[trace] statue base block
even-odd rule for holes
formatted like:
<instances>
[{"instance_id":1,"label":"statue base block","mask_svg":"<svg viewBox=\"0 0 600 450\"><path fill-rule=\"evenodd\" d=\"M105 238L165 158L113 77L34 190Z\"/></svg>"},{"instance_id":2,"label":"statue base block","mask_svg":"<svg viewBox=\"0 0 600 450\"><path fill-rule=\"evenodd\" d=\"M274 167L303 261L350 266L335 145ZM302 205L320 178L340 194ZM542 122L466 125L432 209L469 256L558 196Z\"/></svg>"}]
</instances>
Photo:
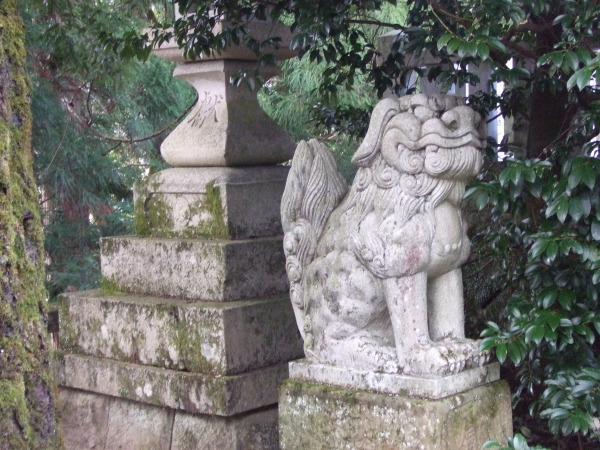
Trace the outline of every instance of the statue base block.
<instances>
[{"instance_id":1,"label":"statue base block","mask_svg":"<svg viewBox=\"0 0 600 450\"><path fill-rule=\"evenodd\" d=\"M395 395L404 395L434 399L444 398L500 379L500 365L496 363L463 371L455 374L439 377L420 377L386 373L355 370L351 368L312 363L305 360L289 362L290 378L305 381L376 392Z\"/></svg>"},{"instance_id":2,"label":"statue base block","mask_svg":"<svg viewBox=\"0 0 600 450\"><path fill-rule=\"evenodd\" d=\"M286 380L280 391L279 416L280 445L282 449L298 449L309 448L332 449L356 448L365 449L467 449L479 450L484 442L491 440L506 441L512 434L512 416L509 386L505 381L497 381L439 399L426 399L401 395L392 395L345 388L296 380Z\"/></svg>"}]
</instances>

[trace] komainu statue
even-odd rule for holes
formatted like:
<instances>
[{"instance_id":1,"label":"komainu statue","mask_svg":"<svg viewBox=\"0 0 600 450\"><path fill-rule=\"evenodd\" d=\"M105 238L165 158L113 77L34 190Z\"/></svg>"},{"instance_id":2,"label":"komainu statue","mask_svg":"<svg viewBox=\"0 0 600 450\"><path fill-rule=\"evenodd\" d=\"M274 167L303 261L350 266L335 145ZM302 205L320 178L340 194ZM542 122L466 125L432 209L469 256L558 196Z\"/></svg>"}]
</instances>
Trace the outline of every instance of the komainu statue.
<instances>
[{"instance_id":1,"label":"komainu statue","mask_svg":"<svg viewBox=\"0 0 600 450\"><path fill-rule=\"evenodd\" d=\"M348 187L327 148L315 140L300 143L293 160L281 206L287 271L291 284L291 297L297 322L304 340L306 357L309 361L361 370L422 376L444 376L486 364L488 355L479 351L479 343L465 338L461 265L469 255L470 247L460 209L465 184L477 174L480 168L485 125L478 114L457 97L419 94L395 99L383 99L374 109L367 135L352 160L358 168L352 187Z\"/></svg>"}]
</instances>

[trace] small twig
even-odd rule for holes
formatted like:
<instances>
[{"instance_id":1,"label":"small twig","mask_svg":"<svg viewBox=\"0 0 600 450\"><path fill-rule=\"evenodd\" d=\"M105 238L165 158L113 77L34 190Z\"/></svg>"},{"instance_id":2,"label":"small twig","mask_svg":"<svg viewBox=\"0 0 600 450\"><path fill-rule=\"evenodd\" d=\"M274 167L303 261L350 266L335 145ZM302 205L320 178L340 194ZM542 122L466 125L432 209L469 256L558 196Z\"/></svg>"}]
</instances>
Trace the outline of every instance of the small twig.
<instances>
[{"instance_id":1,"label":"small twig","mask_svg":"<svg viewBox=\"0 0 600 450\"><path fill-rule=\"evenodd\" d=\"M502 114L501 112L497 114L493 117L487 120L486 123L488 124L492 122L503 115Z\"/></svg>"},{"instance_id":2,"label":"small twig","mask_svg":"<svg viewBox=\"0 0 600 450\"><path fill-rule=\"evenodd\" d=\"M352 24L373 25L383 27L389 27L398 30L403 30L407 28L395 23L382 22L377 20L361 19L346 19L342 22L347 24L351 23Z\"/></svg>"},{"instance_id":3,"label":"small twig","mask_svg":"<svg viewBox=\"0 0 600 450\"><path fill-rule=\"evenodd\" d=\"M111 153L111 152L115 150L123 144L123 142L118 142L118 143L102 154L102 156L106 156Z\"/></svg>"},{"instance_id":4,"label":"small twig","mask_svg":"<svg viewBox=\"0 0 600 450\"><path fill-rule=\"evenodd\" d=\"M68 128L68 126L65 126L61 139L54 152L50 162L49 163L43 170L42 172L46 172L50 167L53 163L59 151L60 150L65 139Z\"/></svg>"},{"instance_id":5,"label":"small twig","mask_svg":"<svg viewBox=\"0 0 600 450\"><path fill-rule=\"evenodd\" d=\"M91 112L86 101L86 105L90 118L85 122L78 118L78 119L87 130L95 136L101 139L112 142L116 142L119 144L111 149L104 155L106 155L115 149L121 144L126 143L131 144L141 142L155 138L172 127L185 117L194 106L198 100L198 95L196 94L194 101L175 119L157 131L150 135L139 138L130 138L132 139L118 138L105 135L92 128L93 120L91 116Z\"/></svg>"}]
</instances>

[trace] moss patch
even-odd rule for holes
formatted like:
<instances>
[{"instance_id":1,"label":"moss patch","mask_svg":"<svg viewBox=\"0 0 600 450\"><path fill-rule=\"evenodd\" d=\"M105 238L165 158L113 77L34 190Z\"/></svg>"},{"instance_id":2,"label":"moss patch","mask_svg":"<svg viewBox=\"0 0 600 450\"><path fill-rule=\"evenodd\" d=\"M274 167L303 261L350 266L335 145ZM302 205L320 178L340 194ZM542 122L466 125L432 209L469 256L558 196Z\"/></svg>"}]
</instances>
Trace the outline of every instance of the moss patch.
<instances>
[{"instance_id":1,"label":"moss patch","mask_svg":"<svg viewBox=\"0 0 600 450\"><path fill-rule=\"evenodd\" d=\"M26 72L24 38L24 27L18 12L16 0L1 0L0 5L0 302L0 367L2 374L0 388L0 448L51 448L60 446L54 409L54 390L55 384L50 366L49 338L46 332L46 292L44 286L44 256L43 239L38 200L38 192L32 169L31 136L31 116L29 108L30 87Z\"/></svg>"},{"instance_id":2,"label":"moss patch","mask_svg":"<svg viewBox=\"0 0 600 450\"><path fill-rule=\"evenodd\" d=\"M122 291L117 283L102 276L101 283L101 291L103 295L109 296L124 295L124 292Z\"/></svg>"},{"instance_id":3,"label":"moss patch","mask_svg":"<svg viewBox=\"0 0 600 450\"><path fill-rule=\"evenodd\" d=\"M213 180L205 185L205 193L194 200L190 200L180 219L183 223L177 224L180 229L176 231L175 216L172 205L167 200L167 195L175 197L180 194L166 194L159 192L159 182L151 178L146 181L137 184L134 188L136 196L135 209L135 231L137 235L143 236L179 238L230 239L231 234L225 220L225 213L222 202L220 188Z\"/></svg>"}]
</instances>

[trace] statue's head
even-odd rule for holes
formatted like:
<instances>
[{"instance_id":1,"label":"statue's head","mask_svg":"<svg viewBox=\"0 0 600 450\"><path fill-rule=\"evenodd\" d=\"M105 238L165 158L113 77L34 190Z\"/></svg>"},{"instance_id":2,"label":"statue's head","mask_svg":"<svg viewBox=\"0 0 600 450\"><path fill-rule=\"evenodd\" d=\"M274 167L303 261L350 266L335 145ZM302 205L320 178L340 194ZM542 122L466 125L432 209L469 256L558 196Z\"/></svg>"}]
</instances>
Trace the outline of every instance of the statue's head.
<instances>
[{"instance_id":1,"label":"statue's head","mask_svg":"<svg viewBox=\"0 0 600 450\"><path fill-rule=\"evenodd\" d=\"M481 151L485 138L485 125L478 113L465 104L465 99L448 95L433 95L417 94L394 99L390 98L380 101L373 111L368 132L362 144L353 157L353 162L360 167L370 166L376 155L380 152L385 162L402 173L414 175L423 174L436 178L459 181L466 181L477 174L481 166Z\"/></svg>"}]
</instances>

